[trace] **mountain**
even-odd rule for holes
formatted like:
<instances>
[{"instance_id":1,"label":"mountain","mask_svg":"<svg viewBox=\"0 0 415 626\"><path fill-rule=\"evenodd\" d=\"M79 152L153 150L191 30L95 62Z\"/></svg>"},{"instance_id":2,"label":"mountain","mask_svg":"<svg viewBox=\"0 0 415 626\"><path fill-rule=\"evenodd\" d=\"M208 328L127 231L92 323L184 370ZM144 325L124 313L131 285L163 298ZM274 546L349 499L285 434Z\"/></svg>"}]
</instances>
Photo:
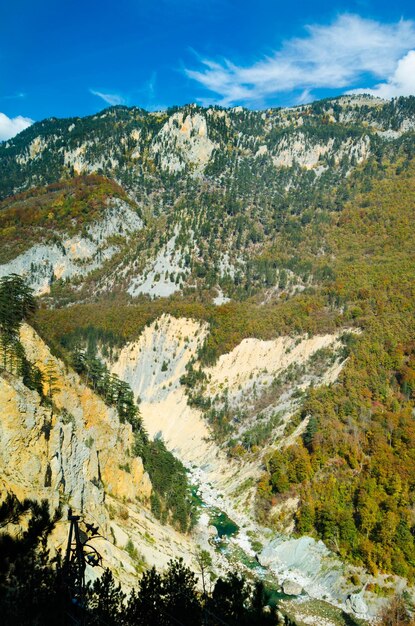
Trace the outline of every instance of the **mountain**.
<instances>
[{"instance_id":1,"label":"mountain","mask_svg":"<svg viewBox=\"0 0 415 626\"><path fill-rule=\"evenodd\" d=\"M50 281L66 300L87 300L102 293L115 292L129 298L144 295L167 297L175 293L209 293L211 300L220 303L228 298L245 299L267 286L302 290L309 279L306 267L283 268L265 261L261 255L280 229L293 230L308 222L317 211L320 215L338 209L351 193L346 183L352 173L365 167L368 180L378 159L396 159L400 153L407 159L413 156L414 98L402 98L389 103L368 97L345 97L295 108L258 112L241 109L200 108L194 105L151 114L136 108L114 107L92 117L63 120L50 119L36 124L0 147L0 194L3 198L3 226L7 236L29 199L9 197L30 188L53 184L38 202L43 203L47 193L52 203L64 202L56 217L44 222L34 217L35 237L24 235L24 245L4 257L30 273L33 286L44 293ZM108 216L70 207L72 195L53 201L55 183L92 174L108 177L120 185L138 216L126 215L125 232L136 234L125 250L119 247L125 235L114 217L108 230ZM38 248L49 239L51 226L64 255L65 242L84 228L84 214L99 238L120 235L117 247L102 241L99 264L93 260L97 245L90 251L83 242L73 258L61 259L56 248ZM73 214L80 227L68 226L61 214ZM28 245L36 242L36 253ZM96 193L109 194L108 188Z\"/></svg>"},{"instance_id":2,"label":"mountain","mask_svg":"<svg viewBox=\"0 0 415 626\"><path fill-rule=\"evenodd\" d=\"M99 390L101 366L128 385L150 437L163 442L188 469L188 477L207 509L200 519L202 544L212 551L208 537L216 511L239 527L226 546L233 563L256 556L262 565L282 579L299 580L311 598L322 598L364 617L373 615L390 589L412 584L415 576L414 507L415 322L414 203L415 195L415 97L386 101L364 96L346 96L289 109L255 111L187 106L156 113L116 106L91 117L40 121L0 147L0 229L2 240L0 275L23 274L39 297L39 309L30 322L56 357L78 371L84 384ZM153 473L156 488L158 474L144 450L143 461ZM152 498L151 513L162 518L160 507Z\"/></svg>"}]
</instances>

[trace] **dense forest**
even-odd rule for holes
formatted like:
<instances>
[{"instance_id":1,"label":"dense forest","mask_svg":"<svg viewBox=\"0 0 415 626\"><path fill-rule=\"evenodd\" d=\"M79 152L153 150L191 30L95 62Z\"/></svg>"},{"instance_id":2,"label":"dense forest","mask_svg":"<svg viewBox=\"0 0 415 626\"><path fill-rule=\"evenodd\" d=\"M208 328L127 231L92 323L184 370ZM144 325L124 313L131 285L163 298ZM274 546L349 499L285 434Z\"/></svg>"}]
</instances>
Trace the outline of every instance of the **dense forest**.
<instances>
[{"instance_id":1,"label":"dense forest","mask_svg":"<svg viewBox=\"0 0 415 626\"><path fill-rule=\"evenodd\" d=\"M265 522L269 506L294 491L302 498L296 521L298 533L313 533L342 555L375 571L391 571L412 579L415 571L415 550L412 514L415 466L412 470L414 387L414 333L415 279L413 230L415 182L415 164L402 162L377 165L371 190L366 190L367 180L362 169L348 183L353 195L341 211L328 213L325 219L299 226L301 241L294 246L295 230L283 229L261 256L267 261L288 265L298 257L310 265L310 274L321 279L299 294L270 305L232 302L216 307L182 299L160 300L131 306L116 306L112 304L78 305L73 309L40 309L35 320L41 333L63 351L81 337L95 336L110 348L120 346L137 336L143 327L163 312L208 320L210 333L199 355L202 364L209 364L250 335L266 339L283 334L315 333L355 327L363 332L352 337L346 347L348 362L337 384L309 391L295 420L309 420L304 439L293 447L271 455L264 475L258 486L258 515Z\"/></svg>"},{"instance_id":2,"label":"dense forest","mask_svg":"<svg viewBox=\"0 0 415 626\"><path fill-rule=\"evenodd\" d=\"M395 166L386 166L372 191L358 194L328 226L322 239L335 260L330 264L336 277L321 289L327 303L331 302L364 332L349 345L349 358L338 382L330 387L310 390L297 417L308 421L302 442L270 456L267 471L258 488L261 503L293 490L300 494L301 502L296 521L300 533L313 532L341 554L365 564L373 571L391 571L413 579L415 563L412 510L414 493L414 431L415 370L414 351L415 269L412 252L414 244L411 224L414 217L415 170L413 163L402 171ZM307 258L307 248L313 240L312 226L306 229L302 254Z\"/></svg>"},{"instance_id":3,"label":"dense forest","mask_svg":"<svg viewBox=\"0 0 415 626\"><path fill-rule=\"evenodd\" d=\"M127 242L119 236L117 253L88 274L68 280L51 279L50 292L42 297L34 313L33 296L16 277L3 279L0 297L3 367L21 375L30 387L42 391L41 375L27 360L19 347L17 327L26 314L46 342L136 429L137 446L154 483L153 512L184 530L192 526L192 510L182 465L170 458L161 441L149 442L128 388L112 377L87 345L98 344L109 356L138 336L144 327L163 313L208 321L209 333L183 383L197 392L193 394L208 419L215 423L198 369L212 364L247 337L269 339L283 335L298 337L336 331L348 331L344 344L345 365L337 382L306 391L289 428L304 424L303 436L288 447L279 447L268 430L260 444L270 446L257 487L256 510L258 519L267 525L271 508L289 498L298 498L294 532L318 537L344 558L371 571L394 573L415 581L415 454L414 408L415 404L415 266L414 259L415 137L412 123L415 97L382 102L368 99L333 99L292 109L261 112L183 107L156 114L117 106L91 118L41 121L0 147L0 163L2 167L0 226L6 243L3 262L32 245L47 241L51 234L59 240L66 233L81 232L88 220L97 220L108 198L123 199L141 216L144 227ZM172 240L179 262L163 277L178 288L169 298L153 298L144 292L135 296L128 289L134 276L147 277L154 259ZM176 140L182 121L194 116L207 120L209 140L215 145L203 170L189 160ZM81 147L84 151L82 176L74 170L72 157ZM8 304L9 289L18 291L16 312L10 317ZM240 462L252 459L251 446L240 443ZM220 290L230 301L216 305L213 299ZM179 170L171 169L167 158L174 152ZM231 423L233 417L224 411L220 423ZM177 502L170 501L171 486L180 496ZM293 144L304 147L293 154ZM176 471L167 477L169 465Z\"/></svg>"}]
</instances>

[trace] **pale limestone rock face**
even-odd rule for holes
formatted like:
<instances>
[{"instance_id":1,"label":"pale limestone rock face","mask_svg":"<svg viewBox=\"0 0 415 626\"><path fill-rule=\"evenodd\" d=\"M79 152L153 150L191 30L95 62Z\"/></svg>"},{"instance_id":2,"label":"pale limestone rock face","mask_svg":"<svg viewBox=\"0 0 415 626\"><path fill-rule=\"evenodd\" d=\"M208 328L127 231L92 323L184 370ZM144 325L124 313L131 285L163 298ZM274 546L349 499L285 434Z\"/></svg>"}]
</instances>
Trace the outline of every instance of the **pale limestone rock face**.
<instances>
[{"instance_id":1,"label":"pale limestone rock face","mask_svg":"<svg viewBox=\"0 0 415 626\"><path fill-rule=\"evenodd\" d=\"M209 139L206 118L199 113L189 114L185 117L182 112L177 112L170 117L157 135L151 148L151 155L159 156L162 169L172 172L182 171L187 166L193 166L196 172L202 172L209 161L216 144Z\"/></svg>"},{"instance_id":2,"label":"pale limestone rock face","mask_svg":"<svg viewBox=\"0 0 415 626\"><path fill-rule=\"evenodd\" d=\"M183 267L183 252L176 248L177 230L173 236L159 251L156 256L148 265L142 274L133 278L127 291L133 297L143 293L156 297L167 297L180 290L183 285L182 281L190 272L189 268ZM176 278L180 275L180 281L176 282Z\"/></svg>"},{"instance_id":3,"label":"pale limestone rock face","mask_svg":"<svg viewBox=\"0 0 415 626\"><path fill-rule=\"evenodd\" d=\"M283 140L278 147L277 154L273 157L273 161L276 167L291 167L295 161L303 167L310 169L316 166L321 156L327 154L333 146L334 140L330 139L326 144L317 144L308 146L304 134L300 132L296 137L292 136Z\"/></svg>"},{"instance_id":4,"label":"pale limestone rock face","mask_svg":"<svg viewBox=\"0 0 415 626\"><path fill-rule=\"evenodd\" d=\"M0 465L3 488L19 497L46 498L54 510L62 502L67 502L82 513L86 508L103 524L108 526L108 516L104 505L106 492L125 501L147 501L151 494L151 483L140 458L132 458L133 435L130 425L120 423L116 411L106 406L104 402L82 383L76 374L66 370L64 365L50 353L49 349L29 326L23 325L21 332L21 339L29 359L43 371L52 370L55 377L53 396L54 408L41 404L37 393L26 388L21 381L5 373L0 379L1 430Z\"/></svg>"},{"instance_id":5,"label":"pale limestone rock face","mask_svg":"<svg viewBox=\"0 0 415 626\"><path fill-rule=\"evenodd\" d=\"M207 334L207 325L190 319L178 319L168 315L162 315L158 320L145 328L136 342L129 344L122 349L116 363L112 366L113 371L130 385L135 395L139 395L143 403L156 402L166 398L173 392L180 388L180 377L185 373L187 364L201 346Z\"/></svg>"},{"instance_id":6,"label":"pale limestone rock face","mask_svg":"<svg viewBox=\"0 0 415 626\"><path fill-rule=\"evenodd\" d=\"M165 567L171 558L182 557L185 563L192 566L195 545L192 539L157 521L150 512L149 499L152 492L151 482L140 458L130 456L134 438L130 425L120 423L116 411L110 408L85 385L77 375L51 354L49 349L31 327L22 325L21 340L28 358L42 370L51 369L56 379L52 396L55 407L43 406L37 393L30 390L15 376L4 373L0 375L0 502L9 492L20 498L47 499L53 512L61 503L64 517L57 525L52 538L52 547L65 545L68 534L68 525L65 518L68 505L85 516L86 520L98 523L103 539L94 540L94 547L101 553L106 567L110 567L127 591L136 583L137 574L134 563L124 549L130 539L150 566ZM97 573L88 567L87 576L93 579Z\"/></svg>"},{"instance_id":7,"label":"pale limestone rock face","mask_svg":"<svg viewBox=\"0 0 415 626\"><path fill-rule=\"evenodd\" d=\"M138 495L145 501L149 499L151 494L151 483L148 475L144 470L143 464L141 458L134 458L129 465L129 470L120 468L119 461L117 453L110 451L107 457L105 465L102 472L102 478L106 492L123 500L133 501ZM130 480L126 479L126 472L130 474Z\"/></svg>"},{"instance_id":8,"label":"pale limestone rock face","mask_svg":"<svg viewBox=\"0 0 415 626\"><path fill-rule=\"evenodd\" d=\"M16 157L16 162L20 165L24 165L30 161L35 159L42 154L47 147L47 142L41 137L37 135L32 141L27 148L26 153L23 154Z\"/></svg>"},{"instance_id":9,"label":"pale limestone rock face","mask_svg":"<svg viewBox=\"0 0 415 626\"><path fill-rule=\"evenodd\" d=\"M77 175L84 174L90 174L105 168L105 165L109 162L112 168L116 168L119 164L118 160L113 155L102 155L98 161L87 157L87 152L96 145L94 140L87 140L71 150L66 149L63 147L59 148L59 152L62 153L65 166L72 167Z\"/></svg>"},{"instance_id":10,"label":"pale limestone rock face","mask_svg":"<svg viewBox=\"0 0 415 626\"><path fill-rule=\"evenodd\" d=\"M8 263L0 265L0 277L14 272L24 276L37 295L49 293L52 280L71 278L78 276L85 276L95 269L99 268L103 262L109 259L117 252L118 248L110 243L111 237L121 234L128 236L142 228L142 221L136 212L124 201L117 199L113 199L101 219L87 226L86 235L78 234L71 236L65 234L59 235L59 243L48 243L38 244L33 246Z\"/></svg>"},{"instance_id":11,"label":"pale limestone rock face","mask_svg":"<svg viewBox=\"0 0 415 626\"><path fill-rule=\"evenodd\" d=\"M255 157L259 157L264 155L268 153L268 149L266 145L260 145L255 155Z\"/></svg>"},{"instance_id":12,"label":"pale limestone rock face","mask_svg":"<svg viewBox=\"0 0 415 626\"><path fill-rule=\"evenodd\" d=\"M272 159L274 164L277 168L284 167L291 167L295 162L305 169L313 169L318 174L321 167L320 158L326 156L333 156L334 162L338 165L344 156L353 157L358 164L364 161L368 156L370 152L370 141L368 135L355 140L350 138L343 141L336 149L334 139L330 139L323 143L312 143L303 132L299 131L282 139L276 149ZM261 146L255 156L260 156L265 153L264 147ZM324 165L323 169L327 169Z\"/></svg>"},{"instance_id":13,"label":"pale limestone rock face","mask_svg":"<svg viewBox=\"0 0 415 626\"><path fill-rule=\"evenodd\" d=\"M216 364L205 371L209 379L208 394L213 397L225 386L229 389L228 397L231 402L235 402L241 397L242 393L252 390L253 386L268 386L277 375L286 370L293 364L305 364L310 357L322 348L340 348L339 334L308 337L294 339L288 336L283 336L273 340L266 341L253 338L246 338L229 353L220 356ZM339 373L337 369L327 377L326 382L331 382L336 379Z\"/></svg>"},{"instance_id":14,"label":"pale limestone rock face","mask_svg":"<svg viewBox=\"0 0 415 626\"><path fill-rule=\"evenodd\" d=\"M283 590L285 594L290 595L300 595L302 592L302 586L294 581L286 580L283 584Z\"/></svg>"},{"instance_id":15,"label":"pale limestone rock face","mask_svg":"<svg viewBox=\"0 0 415 626\"><path fill-rule=\"evenodd\" d=\"M140 407L146 429L152 437L161 434L167 446L185 463L202 467L212 483L222 489L225 483L228 493L249 476L259 476L260 467L245 463L243 470L223 455L212 438L209 427L200 410L188 404L184 387L180 383L180 378L186 373L186 366L196 354L206 336L207 327L193 320L164 315L144 329L137 341L126 345L121 351L116 362L111 366L114 373L127 382L142 401ZM266 388L276 376L285 371L294 363L303 364L319 349L339 347L339 335L322 335L297 341L289 336L267 341L251 338L243 340L233 351L220 357L215 366L203 370L207 376L206 395L212 398L226 388L232 405L244 400L243 395L252 392L254 386ZM335 381L343 364L336 363L326 372L324 382ZM285 407L289 417L293 409Z\"/></svg>"}]
</instances>

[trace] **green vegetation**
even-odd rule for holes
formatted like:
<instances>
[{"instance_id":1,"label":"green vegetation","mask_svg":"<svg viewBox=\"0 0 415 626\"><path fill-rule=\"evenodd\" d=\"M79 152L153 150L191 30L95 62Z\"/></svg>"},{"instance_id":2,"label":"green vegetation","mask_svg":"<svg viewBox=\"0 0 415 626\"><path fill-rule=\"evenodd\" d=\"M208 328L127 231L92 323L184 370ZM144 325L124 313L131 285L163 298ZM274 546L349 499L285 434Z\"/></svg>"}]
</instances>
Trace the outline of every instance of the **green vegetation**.
<instances>
[{"instance_id":1,"label":"green vegetation","mask_svg":"<svg viewBox=\"0 0 415 626\"><path fill-rule=\"evenodd\" d=\"M132 452L134 456L138 456L142 458L145 469L148 473L154 490L151 497L151 508L156 517L164 523L169 522L176 526L184 533L191 529L196 519L196 511L187 479L187 475L184 465L167 450L163 442L159 439L150 441L143 426L139 410L130 386L108 370L105 364L96 357L91 343L87 351L77 350L72 355L72 365L77 372L82 375L86 383L98 394L102 397L108 406L114 406L117 410L121 423L128 422L132 427L135 438L135 443ZM121 469L131 471L127 462Z\"/></svg>"},{"instance_id":2,"label":"green vegetation","mask_svg":"<svg viewBox=\"0 0 415 626\"><path fill-rule=\"evenodd\" d=\"M169 520L169 512L171 512L172 521L177 524L181 532L185 532L191 528L196 520L196 511L188 483L186 470L182 463L167 450L162 440L157 439L145 445L142 451L142 455L144 466L149 473L155 492L151 497L151 505L153 513L164 523Z\"/></svg>"},{"instance_id":3,"label":"green vegetation","mask_svg":"<svg viewBox=\"0 0 415 626\"><path fill-rule=\"evenodd\" d=\"M108 406L114 406L117 410L121 423L127 422L130 423L137 438L138 438L143 431L143 427L138 408L135 402L133 393L128 383L120 380L116 374L110 373L106 365L92 353L89 351L76 350L72 356L72 365L77 373L82 375L89 386L98 394L103 398ZM141 446L137 440L137 446ZM145 435L142 436L146 439Z\"/></svg>"},{"instance_id":4,"label":"green vegetation","mask_svg":"<svg viewBox=\"0 0 415 626\"><path fill-rule=\"evenodd\" d=\"M14 274L0 278L0 346L1 366L3 370L21 377L28 388L38 391L43 397L42 375L39 369L28 361L23 347L19 339L19 330L23 321L31 318L36 310L36 303L32 291L20 276Z\"/></svg>"},{"instance_id":5,"label":"green vegetation","mask_svg":"<svg viewBox=\"0 0 415 626\"><path fill-rule=\"evenodd\" d=\"M0 258L0 263L4 263L14 258L35 243L59 243L58 233L64 232L70 235L82 231L86 225L99 219L107 208L107 200L117 198L132 204L121 187L111 180L95 175L89 175L54 183L44 188L35 188L8 198L0 202L0 236L2 243Z\"/></svg>"},{"instance_id":6,"label":"green vegetation","mask_svg":"<svg viewBox=\"0 0 415 626\"><path fill-rule=\"evenodd\" d=\"M51 559L46 547L48 538L59 516L50 517L47 503L38 504L28 500L21 503L10 495L0 507L0 526L9 528L25 519L27 527L17 539L4 532L0 534L0 549L2 556L0 564L0 607L3 625L8 626L38 624L44 626L82 621L86 626L98 623L115 626L174 626L179 623L185 626L214 626L225 623L230 626L259 625L275 624L275 611L263 612L269 597L261 582L252 587L237 573L231 573L217 580L212 591L198 592L196 575L180 561L170 561L165 572L159 572L154 568L145 570L135 589L127 596L115 581L111 572L107 570L88 586L82 603L77 602L60 558ZM125 549L141 570L146 568L133 543L129 540ZM210 565L203 553L199 561L205 569Z\"/></svg>"},{"instance_id":7,"label":"green vegetation","mask_svg":"<svg viewBox=\"0 0 415 626\"><path fill-rule=\"evenodd\" d=\"M309 420L302 442L272 454L267 463L267 471L259 485L259 506L263 516L273 499L294 491L300 495L301 503L296 518L298 532L315 534L343 556L365 565L373 571L391 571L413 580L415 575L414 524L411 511L414 504L415 447L414 408L415 355L413 338L415 334L415 265L413 261L414 233L411 225L415 216L415 168L412 164L404 170L391 166L384 168L382 178L369 193L361 191L319 234L319 244L330 250L333 260L331 265L336 278L320 289L327 303L343 310L343 317L363 329L363 333L348 340L349 359L336 384L310 390L302 405L300 418ZM304 258L311 258L311 250L317 235L309 224L303 246L299 251ZM314 261L316 267L326 261L321 258Z\"/></svg>"}]
</instances>

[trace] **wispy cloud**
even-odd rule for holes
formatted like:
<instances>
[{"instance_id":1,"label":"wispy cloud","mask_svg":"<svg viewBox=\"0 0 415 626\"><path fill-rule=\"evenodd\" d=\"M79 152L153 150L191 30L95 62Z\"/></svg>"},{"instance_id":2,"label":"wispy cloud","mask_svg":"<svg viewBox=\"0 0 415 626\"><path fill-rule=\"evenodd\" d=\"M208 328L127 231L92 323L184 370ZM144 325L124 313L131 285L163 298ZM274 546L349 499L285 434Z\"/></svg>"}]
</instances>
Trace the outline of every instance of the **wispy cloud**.
<instances>
[{"instance_id":1,"label":"wispy cloud","mask_svg":"<svg viewBox=\"0 0 415 626\"><path fill-rule=\"evenodd\" d=\"M398 70L398 64L404 61L403 57L415 46L415 22L401 19L398 23L387 24L349 14L339 15L331 24L317 24L305 26L305 36L284 41L279 51L248 66L240 66L227 59L220 60L201 59L202 67L198 69L184 69L187 75L218 96L209 99L227 105L238 103L259 104L278 94L300 91L299 101L310 100L311 90L323 88L349 89L370 78L388 82L395 80L394 85L399 83L393 77ZM413 62L410 56L401 72L406 74L407 64Z\"/></svg>"},{"instance_id":2,"label":"wispy cloud","mask_svg":"<svg viewBox=\"0 0 415 626\"><path fill-rule=\"evenodd\" d=\"M158 79L156 71L153 71L149 78L143 84L132 91L130 95L130 99L140 106L148 111L158 111L163 110L168 107L159 100L157 93L157 83Z\"/></svg>"},{"instance_id":3,"label":"wispy cloud","mask_svg":"<svg viewBox=\"0 0 415 626\"><path fill-rule=\"evenodd\" d=\"M23 92L19 92L14 94L8 95L0 96L0 100L7 100L22 99L26 97L26 94Z\"/></svg>"},{"instance_id":4,"label":"wispy cloud","mask_svg":"<svg viewBox=\"0 0 415 626\"><path fill-rule=\"evenodd\" d=\"M415 95L415 51L411 50L401 59L400 59L394 72L387 80L376 85L372 88L363 88L352 90L349 93L366 93L386 99L388 99L399 96L404 96Z\"/></svg>"},{"instance_id":5,"label":"wispy cloud","mask_svg":"<svg viewBox=\"0 0 415 626\"><path fill-rule=\"evenodd\" d=\"M20 115L13 118L9 118L6 114L0 112L0 142L11 138L28 127L35 121L27 117L20 116Z\"/></svg>"},{"instance_id":6,"label":"wispy cloud","mask_svg":"<svg viewBox=\"0 0 415 626\"><path fill-rule=\"evenodd\" d=\"M126 104L125 98L119 94L113 93L105 93L96 90L90 89L90 93L100 98L104 101L111 106Z\"/></svg>"}]
</instances>

